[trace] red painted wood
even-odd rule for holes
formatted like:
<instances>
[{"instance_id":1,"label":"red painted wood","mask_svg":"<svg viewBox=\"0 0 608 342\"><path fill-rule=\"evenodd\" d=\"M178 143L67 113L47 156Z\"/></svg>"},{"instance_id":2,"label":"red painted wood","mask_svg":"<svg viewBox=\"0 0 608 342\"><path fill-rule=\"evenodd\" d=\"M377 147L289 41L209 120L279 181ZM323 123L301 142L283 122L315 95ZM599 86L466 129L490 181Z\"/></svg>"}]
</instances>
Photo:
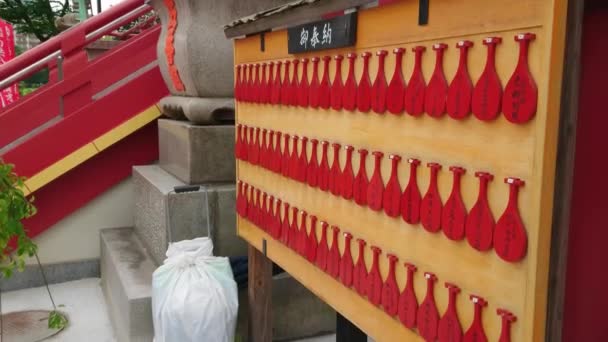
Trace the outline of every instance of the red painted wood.
<instances>
[{"instance_id":1,"label":"red painted wood","mask_svg":"<svg viewBox=\"0 0 608 342\"><path fill-rule=\"evenodd\" d=\"M538 92L537 87L528 65L528 51L530 42L536 38L536 35L532 33L519 34L514 37L515 41L519 42L520 48L518 62L514 71L505 87L502 105L502 111L508 121L519 124L525 123L531 120L536 113Z\"/></svg>"},{"instance_id":2,"label":"red painted wood","mask_svg":"<svg viewBox=\"0 0 608 342\"><path fill-rule=\"evenodd\" d=\"M242 66L241 65L237 65L235 75L236 73L236 78L235 82L234 91L235 100L240 101L242 100L241 95L241 86L242 88L241 81L241 70Z\"/></svg>"},{"instance_id":3,"label":"red painted wood","mask_svg":"<svg viewBox=\"0 0 608 342\"><path fill-rule=\"evenodd\" d=\"M252 224L254 223L255 215L255 190L253 186L250 186L250 190L249 194L247 194L248 201L248 205L247 218Z\"/></svg>"},{"instance_id":4,"label":"red painted wood","mask_svg":"<svg viewBox=\"0 0 608 342\"><path fill-rule=\"evenodd\" d=\"M502 85L499 77L496 71L495 60L496 46L502 42L502 38L498 37L488 37L483 40L483 44L487 46L487 57L485 67L474 88L472 98L472 111L476 118L483 121L489 121L494 119L499 115L501 110L502 90Z\"/></svg>"},{"instance_id":5,"label":"red painted wood","mask_svg":"<svg viewBox=\"0 0 608 342\"><path fill-rule=\"evenodd\" d=\"M261 76L259 94L259 103L264 104L268 103L267 94L267 80L266 75L267 63L263 62L261 66Z\"/></svg>"},{"instance_id":6,"label":"red painted wood","mask_svg":"<svg viewBox=\"0 0 608 342\"><path fill-rule=\"evenodd\" d=\"M329 69L329 63L331 60L331 56L323 56L323 73L319 87L319 107L323 109L330 109L330 92Z\"/></svg>"},{"instance_id":7,"label":"red painted wood","mask_svg":"<svg viewBox=\"0 0 608 342\"><path fill-rule=\"evenodd\" d=\"M363 206L367 205L368 180L367 176L366 167L366 160L368 153L367 149L359 149L358 151L360 160L358 172L354 182L353 189L353 197L355 201L358 205Z\"/></svg>"},{"instance_id":8,"label":"red painted wood","mask_svg":"<svg viewBox=\"0 0 608 342\"><path fill-rule=\"evenodd\" d=\"M368 300L374 305L378 306L381 304L382 290L383 283L381 277L379 269L379 257L382 251L379 247L375 246L370 246L373 254L372 266L369 272L367 280L368 285L367 294Z\"/></svg>"},{"instance_id":9,"label":"red painted wood","mask_svg":"<svg viewBox=\"0 0 608 342\"><path fill-rule=\"evenodd\" d=\"M283 215L281 223L281 228L280 241L286 246L288 246L289 240L289 214L290 204L286 202L284 202L283 213Z\"/></svg>"},{"instance_id":10,"label":"red painted wood","mask_svg":"<svg viewBox=\"0 0 608 342\"><path fill-rule=\"evenodd\" d=\"M279 240L281 239L282 231L282 224L281 215L282 201L279 199L277 199L275 214L276 218L275 219L275 228L274 226L275 232L275 239Z\"/></svg>"},{"instance_id":11,"label":"red painted wood","mask_svg":"<svg viewBox=\"0 0 608 342\"><path fill-rule=\"evenodd\" d=\"M296 134L292 136L293 141L292 150L290 157L289 164L289 169L288 174L290 179L297 180L298 176L298 166L299 162L298 151L298 142L299 138Z\"/></svg>"},{"instance_id":12,"label":"red painted wood","mask_svg":"<svg viewBox=\"0 0 608 342\"><path fill-rule=\"evenodd\" d=\"M393 114L402 114L404 107L404 100L405 90L406 86L402 71L402 65L403 55L406 49L402 48L397 48L392 51L395 55L395 67L393 75L388 87L387 91L386 104L388 111Z\"/></svg>"},{"instance_id":13,"label":"red painted wood","mask_svg":"<svg viewBox=\"0 0 608 342\"><path fill-rule=\"evenodd\" d=\"M298 231L297 250L299 254L303 257L306 257L307 232L306 224L308 215L306 211L300 211L300 225Z\"/></svg>"},{"instance_id":14,"label":"red painted wood","mask_svg":"<svg viewBox=\"0 0 608 342\"><path fill-rule=\"evenodd\" d=\"M518 197L519 187L523 186L525 182L517 178L506 178L505 183L509 184L510 189L509 196L509 200L506 208L502 216L498 219L494 233L494 248L499 257L506 261L512 262L516 262L520 260L526 255L527 249L527 234L520 215L518 207Z\"/></svg>"},{"instance_id":15,"label":"red painted wood","mask_svg":"<svg viewBox=\"0 0 608 342\"><path fill-rule=\"evenodd\" d=\"M404 99L404 107L408 114L415 116L419 116L423 114L424 110L424 105L426 86L426 82L422 70L422 56L426 49L424 46L417 46L411 49L415 54L415 58L414 67L410 78L405 90Z\"/></svg>"},{"instance_id":16,"label":"red painted wood","mask_svg":"<svg viewBox=\"0 0 608 342\"><path fill-rule=\"evenodd\" d=\"M311 139L311 145L312 143L311 152L311 157L307 167L306 180L307 184L313 188L317 187L318 181L319 165L317 157L317 153L318 139Z\"/></svg>"},{"instance_id":17,"label":"red painted wood","mask_svg":"<svg viewBox=\"0 0 608 342\"><path fill-rule=\"evenodd\" d=\"M368 186L367 193L367 204L369 208L375 211L380 211L382 208L382 204L384 189L384 184L382 179L381 170L381 161L383 157L383 153L379 151L375 151L371 153L374 155L374 171Z\"/></svg>"},{"instance_id":18,"label":"red painted wood","mask_svg":"<svg viewBox=\"0 0 608 342\"><path fill-rule=\"evenodd\" d=\"M270 102L271 104L276 105L280 103L281 101L281 91L282 87L281 80L281 73L282 61L277 61L276 64L276 72L274 78L274 80L271 91Z\"/></svg>"},{"instance_id":19,"label":"red painted wood","mask_svg":"<svg viewBox=\"0 0 608 342\"><path fill-rule=\"evenodd\" d=\"M253 82L251 90L251 102L256 103L261 103L260 100L261 87L260 78L260 65L261 64L257 63L254 65L255 69L254 68L255 77L254 82Z\"/></svg>"},{"instance_id":20,"label":"red painted wood","mask_svg":"<svg viewBox=\"0 0 608 342\"><path fill-rule=\"evenodd\" d=\"M605 60L608 53L608 44L604 44L608 31L608 8L605 1L585 2L580 59L581 68L578 113L576 121L576 146L569 231L566 290L564 304L563 341L608 341L608 335L605 322L605 310L608 305L608 293L603 285L608 283L608 272L604 272L606 255L606 241L608 241L608 230L604 229L606 220L606 211L598 208L608 208L608 179L605 175L608 165L608 158L598 157L598 147L608 145L608 136L605 132L608 122L606 111L606 97L605 84L608 74L608 65Z\"/></svg>"},{"instance_id":21,"label":"red painted wood","mask_svg":"<svg viewBox=\"0 0 608 342\"><path fill-rule=\"evenodd\" d=\"M316 259L318 242L317 240L316 231L317 217L311 214L310 219L310 231L308 235L308 238L306 246L306 257L309 262L314 263Z\"/></svg>"},{"instance_id":22,"label":"red painted wood","mask_svg":"<svg viewBox=\"0 0 608 342\"><path fill-rule=\"evenodd\" d=\"M367 296L368 283L367 282L368 274L365 262L365 250L366 242L360 238L357 239L358 245L358 259L354 269L353 280L352 284L354 289L362 296Z\"/></svg>"},{"instance_id":23,"label":"red painted wood","mask_svg":"<svg viewBox=\"0 0 608 342\"><path fill-rule=\"evenodd\" d=\"M343 285L347 287L351 287L353 282L353 261L351 253L351 241L353 237L351 233L345 232L344 235L345 239L344 246L344 250L341 257L339 265L339 278Z\"/></svg>"},{"instance_id":24,"label":"red painted wood","mask_svg":"<svg viewBox=\"0 0 608 342\"><path fill-rule=\"evenodd\" d=\"M436 340L438 332L438 326L439 316L434 297L434 285L438 278L433 273L425 272L425 277L427 281L427 290L426 295L419 308L417 314L417 325L419 333L427 342L432 342Z\"/></svg>"},{"instance_id":25,"label":"red painted wood","mask_svg":"<svg viewBox=\"0 0 608 342\"><path fill-rule=\"evenodd\" d=\"M339 250L338 237L340 230L338 226L332 226L332 243L329 251L327 265L327 270L330 275L336 279L339 279L340 263L340 254Z\"/></svg>"},{"instance_id":26,"label":"red painted wood","mask_svg":"<svg viewBox=\"0 0 608 342\"><path fill-rule=\"evenodd\" d=\"M444 314L439 321L438 330L438 342L458 342L462 341L463 333L456 309L456 298L460 291L459 287L450 283L446 283L445 286L449 292L448 306Z\"/></svg>"},{"instance_id":27,"label":"red painted wood","mask_svg":"<svg viewBox=\"0 0 608 342\"><path fill-rule=\"evenodd\" d=\"M312 78L309 87L309 105L313 108L318 108L320 103L320 85L318 73L318 66L320 59L317 57L311 57L312 65Z\"/></svg>"},{"instance_id":28,"label":"red painted wood","mask_svg":"<svg viewBox=\"0 0 608 342\"><path fill-rule=\"evenodd\" d=\"M420 210L420 219L424 228L430 232L437 232L441 229L442 201L438 190L437 177L438 173L441 168L441 165L437 163L428 163L427 165L430 169L431 174L430 179L429 187L425 195L422 200Z\"/></svg>"},{"instance_id":29,"label":"red painted wood","mask_svg":"<svg viewBox=\"0 0 608 342\"><path fill-rule=\"evenodd\" d=\"M268 230L267 226L267 222L268 206L267 204L268 194L265 192L262 193L260 208L259 227L259 228L265 231L267 231Z\"/></svg>"},{"instance_id":30,"label":"red painted wood","mask_svg":"<svg viewBox=\"0 0 608 342\"><path fill-rule=\"evenodd\" d=\"M349 200L353 198L354 178L354 174L352 166L352 155L354 150L353 146L348 145L344 147L346 151L346 159L344 168L341 175L341 182L342 180L341 189L341 196L345 199Z\"/></svg>"},{"instance_id":31,"label":"red painted wood","mask_svg":"<svg viewBox=\"0 0 608 342\"><path fill-rule=\"evenodd\" d=\"M343 55L336 55L334 58L336 62L336 67L335 72L334 79L331 85L330 92L330 98L331 108L335 110L342 110L342 100L344 91L343 90L342 73L341 68L343 59Z\"/></svg>"},{"instance_id":32,"label":"red painted wood","mask_svg":"<svg viewBox=\"0 0 608 342\"><path fill-rule=\"evenodd\" d=\"M252 147L251 151L252 153L250 156L250 162L254 165L258 165L260 161L260 129L261 128L257 127L255 129L255 133Z\"/></svg>"},{"instance_id":33,"label":"red painted wood","mask_svg":"<svg viewBox=\"0 0 608 342\"><path fill-rule=\"evenodd\" d=\"M468 40L461 40L455 45L460 51L459 64L456 73L449 86L447 97L447 112L450 117L460 120L468 116L471 110L471 102L473 87L471 79L468 71L467 58L469 48L473 46L473 42Z\"/></svg>"},{"instance_id":34,"label":"red painted wood","mask_svg":"<svg viewBox=\"0 0 608 342\"><path fill-rule=\"evenodd\" d=\"M382 294L382 305L386 313L390 316L396 316L398 312L399 296L399 289L396 280L395 271L396 265L398 261L398 257L392 254L387 254L389 261L389 269L386 280L383 285Z\"/></svg>"},{"instance_id":35,"label":"red painted wood","mask_svg":"<svg viewBox=\"0 0 608 342\"><path fill-rule=\"evenodd\" d=\"M384 210L385 214L391 217L399 217L401 210L401 206L400 202L402 193L398 175L398 165L401 160L400 156L391 154L389 157L391 160L392 165L391 170L391 175L387 183L386 188L383 194L383 198L382 203Z\"/></svg>"},{"instance_id":36,"label":"red painted wood","mask_svg":"<svg viewBox=\"0 0 608 342\"><path fill-rule=\"evenodd\" d=\"M266 153L267 149L267 136L268 130L265 128L262 129L262 134L261 143L259 151L259 165L264 168L265 168L267 155Z\"/></svg>"},{"instance_id":37,"label":"red painted wood","mask_svg":"<svg viewBox=\"0 0 608 342\"><path fill-rule=\"evenodd\" d=\"M425 110L427 114L433 117L441 117L445 112L448 87L443 70L443 58L445 49L447 49L447 45L442 43L432 45L433 49L436 53L436 58L434 71L429 82L428 86L425 91Z\"/></svg>"},{"instance_id":38,"label":"red painted wood","mask_svg":"<svg viewBox=\"0 0 608 342\"><path fill-rule=\"evenodd\" d=\"M244 213L245 211L247 209L243 207L244 202L243 187L243 182L240 180L238 180L237 185L237 193L236 206L236 210L239 216L244 217Z\"/></svg>"},{"instance_id":39,"label":"red painted wood","mask_svg":"<svg viewBox=\"0 0 608 342\"><path fill-rule=\"evenodd\" d=\"M151 163L158 158L158 146L157 125L155 121L145 126L83 163L74 168L35 192L35 204L38 210L37 214L24 221L29 237L35 237L112 187L130 176L133 166ZM66 189L77 189L77 191L66 191ZM62 195L58 201L58 194Z\"/></svg>"},{"instance_id":40,"label":"red painted wood","mask_svg":"<svg viewBox=\"0 0 608 342\"><path fill-rule=\"evenodd\" d=\"M416 327L418 304L413 284L414 283L413 276L417 269L415 265L408 263L404 263L407 273L406 285L399 298L398 316L403 325L411 329Z\"/></svg>"},{"instance_id":41,"label":"red painted wood","mask_svg":"<svg viewBox=\"0 0 608 342\"><path fill-rule=\"evenodd\" d=\"M342 187L341 180L342 173L340 165L339 157L339 153L341 145L337 143L332 143L333 153L333 160L331 168L329 172L329 189L332 194L336 196L340 196Z\"/></svg>"},{"instance_id":42,"label":"red painted wood","mask_svg":"<svg viewBox=\"0 0 608 342\"><path fill-rule=\"evenodd\" d=\"M248 214L249 209L249 185L246 183L244 183L243 190L243 213L242 217L247 220L249 213Z\"/></svg>"},{"instance_id":43,"label":"red painted wood","mask_svg":"<svg viewBox=\"0 0 608 342\"><path fill-rule=\"evenodd\" d=\"M461 184L461 176L467 171L464 168L456 166L452 166L448 169L453 173L453 184L451 193L446 202L442 211L441 225L444 233L450 240L462 240L465 235L465 223L467 215L466 209L462 200L460 183Z\"/></svg>"},{"instance_id":44,"label":"red painted wood","mask_svg":"<svg viewBox=\"0 0 608 342\"><path fill-rule=\"evenodd\" d=\"M298 106L298 95L297 93L299 89L299 73L298 75L299 69L299 60L295 58L292 62L293 66L293 73L291 83L289 87L289 95L288 93L289 100L289 104L292 106Z\"/></svg>"},{"instance_id":45,"label":"red painted wood","mask_svg":"<svg viewBox=\"0 0 608 342\"><path fill-rule=\"evenodd\" d=\"M325 141L321 141L322 155L321 161L318 170L318 185L320 190L325 191L329 191L329 185L330 171L328 161L328 155L327 151L328 151L329 142Z\"/></svg>"},{"instance_id":46,"label":"red painted wood","mask_svg":"<svg viewBox=\"0 0 608 342\"><path fill-rule=\"evenodd\" d=\"M273 104L272 95L273 97L274 85L274 69L275 63L272 61L268 63L268 75L266 87L266 103L269 104Z\"/></svg>"},{"instance_id":47,"label":"red painted wood","mask_svg":"<svg viewBox=\"0 0 608 342\"><path fill-rule=\"evenodd\" d=\"M262 210L261 195L262 193L260 189L255 189L254 213L253 219L253 223L259 228L261 228L261 214Z\"/></svg>"},{"instance_id":48,"label":"red painted wood","mask_svg":"<svg viewBox=\"0 0 608 342\"><path fill-rule=\"evenodd\" d=\"M404 221L410 224L417 224L420 220L420 214L421 196L419 188L417 184L417 169L420 164L420 160L411 158L407 160L410 165L410 175L408 183L401 197L401 214Z\"/></svg>"},{"instance_id":49,"label":"red painted wood","mask_svg":"<svg viewBox=\"0 0 608 342\"><path fill-rule=\"evenodd\" d=\"M149 107L168 93L158 69L152 69L122 86L115 91L101 98L55 124L51 129L47 129L30 138L25 142L8 151L2 156L5 161L16 165L16 172L25 177L30 177L105 133ZM128 101L133 98L137 98L137 101Z\"/></svg>"},{"instance_id":50,"label":"red painted wood","mask_svg":"<svg viewBox=\"0 0 608 342\"><path fill-rule=\"evenodd\" d=\"M357 104L357 83L354 70L355 60L358 54L354 53L348 53L347 57L349 61L349 66L347 79L344 86L343 92L343 96L342 100L343 108L349 111L355 111Z\"/></svg>"},{"instance_id":51,"label":"red painted wood","mask_svg":"<svg viewBox=\"0 0 608 342\"><path fill-rule=\"evenodd\" d=\"M303 107L308 107L308 103L309 101L308 97L309 93L308 70L308 66L309 58L301 58L302 68L302 75L297 93L297 98L298 106Z\"/></svg>"},{"instance_id":52,"label":"red painted wood","mask_svg":"<svg viewBox=\"0 0 608 342\"><path fill-rule=\"evenodd\" d=\"M368 112L371 108L371 82L369 74L369 60L372 54L368 52L365 52L360 55L363 59L363 68L361 78L358 84L357 91L356 99L357 105L357 110L361 112Z\"/></svg>"},{"instance_id":53,"label":"red painted wood","mask_svg":"<svg viewBox=\"0 0 608 342\"><path fill-rule=\"evenodd\" d=\"M266 154L264 168L268 170L271 170L272 166L273 155L274 149L274 136L275 132L273 130L269 130L269 134L265 152Z\"/></svg>"},{"instance_id":54,"label":"red painted wood","mask_svg":"<svg viewBox=\"0 0 608 342\"><path fill-rule=\"evenodd\" d=\"M489 206L487 195L487 190L488 184L493 178L492 174L485 172L476 172L475 176L479 178L480 182L478 200L470 211L466 221L465 230L468 243L474 248L480 251L487 251L492 247L493 235L495 223L493 215Z\"/></svg>"},{"instance_id":55,"label":"red painted wood","mask_svg":"<svg viewBox=\"0 0 608 342\"><path fill-rule=\"evenodd\" d=\"M486 342L488 341L487 337L483 328L482 319L482 309L487 306L487 302L482 298L471 294L470 298L474 305L474 316L473 321L468 329L464 335L463 342Z\"/></svg>"},{"instance_id":56,"label":"red painted wood","mask_svg":"<svg viewBox=\"0 0 608 342\"><path fill-rule=\"evenodd\" d=\"M278 131L276 133L276 142L273 155L272 167L272 171L278 174L282 173L281 172L282 154L281 149L281 144L282 132Z\"/></svg>"},{"instance_id":57,"label":"red painted wood","mask_svg":"<svg viewBox=\"0 0 608 342\"><path fill-rule=\"evenodd\" d=\"M327 260L329 252L327 241L327 231L328 225L325 221L321 221L321 237L317 248L317 252L315 264L316 264L318 268L324 271L327 271Z\"/></svg>"},{"instance_id":58,"label":"red painted wood","mask_svg":"<svg viewBox=\"0 0 608 342\"><path fill-rule=\"evenodd\" d=\"M291 216L291 223L289 228L288 237L288 247L293 251L297 253L298 231L298 225L297 221L298 217L297 215L299 210L297 207L293 206L291 208L292 213Z\"/></svg>"},{"instance_id":59,"label":"red painted wood","mask_svg":"<svg viewBox=\"0 0 608 342\"><path fill-rule=\"evenodd\" d=\"M300 157L299 155L297 170L297 180L303 183L307 183L307 172L308 162L307 151L307 147L308 137L302 137L301 140Z\"/></svg>"},{"instance_id":60,"label":"red painted wood","mask_svg":"<svg viewBox=\"0 0 608 342\"><path fill-rule=\"evenodd\" d=\"M501 333L498 342L511 342L511 326L518 318L510 312L504 309L497 309L497 313L501 318Z\"/></svg>"},{"instance_id":61,"label":"red painted wood","mask_svg":"<svg viewBox=\"0 0 608 342\"><path fill-rule=\"evenodd\" d=\"M291 61L287 60L288 61L284 61L285 70L283 80L281 84L280 93L280 102L281 104L286 106L290 105L290 100L291 84L289 78Z\"/></svg>"},{"instance_id":62,"label":"red painted wood","mask_svg":"<svg viewBox=\"0 0 608 342\"><path fill-rule=\"evenodd\" d=\"M285 177L289 177L290 156L290 152L289 143L291 136L288 134L284 134L283 137L284 138L283 151L281 157L281 174Z\"/></svg>"},{"instance_id":63,"label":"red painted wood","mask_svg":"<svg viewBox=\"0 0 608 342\"><path fill-rule=\"evenodd\" d=\"M385 50L381 50L376 53L379 59L377 75L370 92L371 107L374 112L379 114L383 114L386 109L386 101L387 85L384 68L386 55L389 53Z\"/></svg>"}]
</instances>

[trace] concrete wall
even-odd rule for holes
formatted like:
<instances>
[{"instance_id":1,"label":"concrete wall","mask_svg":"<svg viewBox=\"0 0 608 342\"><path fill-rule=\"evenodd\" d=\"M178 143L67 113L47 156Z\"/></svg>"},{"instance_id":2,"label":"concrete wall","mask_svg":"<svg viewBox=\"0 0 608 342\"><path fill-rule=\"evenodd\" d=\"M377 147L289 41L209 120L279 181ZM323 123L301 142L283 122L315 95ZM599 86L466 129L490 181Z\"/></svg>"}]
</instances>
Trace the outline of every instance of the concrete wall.
<instances>
[{"instance_id":1,"label":"concrete wall","mask_svg":"<svg viewBox=\"0 0 608 342\"><path fill-rule=\"evenodd\" d=\"M34 242L38 245L40 259L43 264L54 263L60 263L90 259L98 259L100 255L100 237L99 230L104 228L123 227L129 227L134 225L134 196L132 179L130 178L115 186L53 226L36 238ZM29 260L27 264L33 264L36 260Z\"/></svg>"}]
</instances>

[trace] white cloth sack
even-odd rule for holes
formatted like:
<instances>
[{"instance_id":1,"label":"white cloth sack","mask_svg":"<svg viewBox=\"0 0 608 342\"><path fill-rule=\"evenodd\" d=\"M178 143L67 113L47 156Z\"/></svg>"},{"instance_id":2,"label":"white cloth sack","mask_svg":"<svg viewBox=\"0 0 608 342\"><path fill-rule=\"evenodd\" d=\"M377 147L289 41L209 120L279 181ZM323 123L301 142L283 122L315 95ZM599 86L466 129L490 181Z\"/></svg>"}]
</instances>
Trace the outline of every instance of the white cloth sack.
<instances>
[{"instance_id":1,"label":"white cloth sack","mask_svg":"<svg viewBox=\"0 0 608 342\"><path fill-rule=\"evenodd\" d=\"M233 342L235 333L238 307L237 285L233 278L232 271L227 257L213 257L213 242L207 237L170 244L166 254L167 258L162 265L153 274L152 308L155 337L155 342Z\"/></svg>"}]
</instances>

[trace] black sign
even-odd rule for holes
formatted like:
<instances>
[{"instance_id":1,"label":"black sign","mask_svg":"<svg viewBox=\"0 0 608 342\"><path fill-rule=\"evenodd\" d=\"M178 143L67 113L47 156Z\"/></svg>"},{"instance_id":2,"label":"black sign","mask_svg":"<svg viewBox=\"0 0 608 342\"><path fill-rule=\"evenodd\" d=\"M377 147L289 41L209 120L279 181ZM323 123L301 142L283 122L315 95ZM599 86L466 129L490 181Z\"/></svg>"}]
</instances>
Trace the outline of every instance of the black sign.
<instances>
[{"instance_id":1,"label":"black sign","mask_svg":"<svg viewBox=\"0 0 608 342\"><path fill-rule=\"evenodd\" d=\"M319 21L291 28L288 29L288 51L290 54L351 46L355 45L356 39L357 13L353 12L345 15L326 20Z\"/></svg>"}]
</instances>

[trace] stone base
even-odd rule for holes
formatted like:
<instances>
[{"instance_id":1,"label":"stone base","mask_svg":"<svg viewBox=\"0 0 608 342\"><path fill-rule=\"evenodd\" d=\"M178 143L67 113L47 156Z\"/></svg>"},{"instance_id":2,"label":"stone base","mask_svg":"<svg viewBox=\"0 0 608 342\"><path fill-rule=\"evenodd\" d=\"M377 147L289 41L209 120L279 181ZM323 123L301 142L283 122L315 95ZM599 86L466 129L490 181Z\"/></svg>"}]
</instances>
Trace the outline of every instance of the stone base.
<instances>
[{"instance_id":1,"label":"stone base","mask_svg":"<svg viewBox=\"0 0 608 342\"><path fill-rule=\"evenodd\" d=\"M152 284L152 274L156 267L132 228L114 228L101 230L101 261L102 289L107 305L108 312L113 327L117 342L151 342L154 335L151 304Z\"/></svg>"},{"instance_id":2,"label":"stone base","mask_svg":"<svg viewBox=\"0 0 608 342\"><path fill-rule=\"evenodd\" d=\"M185 183L190 184L200 184L210 182L234 182L236 169L234 155L235 135L234 126L197 126L187 122L172 120L162 119L158 121L159 127L159 163L161 167Z\"/></svg>"},{"instance_id":3,"label":"stone base","mask_svg":"<svg viewBox=\"0 0 608 342\"><path fill-rule=\"evenodd\" d=\"M161 264L165 258L165 253L170 240L174 242L203 236L207 236L207 227L211 227L212 238L214 245L214 254L221 256L241 256L247 254L246 243L236 235L235 192L235 185L231 183L206 185L197 191L177 194L172 192L174 186L181 186L185 184L156 165L138 166L133 168L133 179L135 187L135 229L157 264ZM172 229L169 235L167 226Z\"/></svg>"},{"instance_id":4,"label":"stone base","mask_svg":"<svg viewBox=\"0 0 608 342\"><path fill-rule=\"evenodd\" d=\"M234 98L230 97L224 98L206 98L196 97L174 96L168 96L160 100L160 106L163 113L171 118L179 120L188 120L198 125L231 124L235 121L235 114Z\"/></svg>"}]
</instances>

